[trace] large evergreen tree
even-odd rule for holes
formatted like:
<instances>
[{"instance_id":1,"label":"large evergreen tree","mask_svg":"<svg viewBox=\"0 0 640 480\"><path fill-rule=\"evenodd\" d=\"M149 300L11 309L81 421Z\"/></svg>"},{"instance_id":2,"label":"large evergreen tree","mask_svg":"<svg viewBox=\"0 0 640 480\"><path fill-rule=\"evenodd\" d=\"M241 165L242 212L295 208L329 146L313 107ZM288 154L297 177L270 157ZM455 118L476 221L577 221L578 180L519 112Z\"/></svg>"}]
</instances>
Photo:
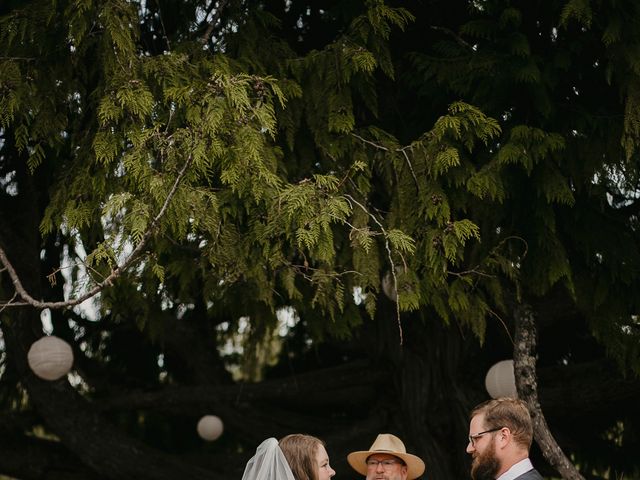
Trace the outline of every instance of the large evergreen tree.
<instances>
[{"instance_id":1,"label":"large evergreen tree","mask_svg":"<svg viewBox=\"0 0 640 480\"><path fill-rule=\"evenodd\" d=\"M261 439L302 430L324 438L339 476L357 478L345 465L346 452L367 447L380 430L396 432L426 461L429 479L465 478L468 468L464 447L469 409L484 398L483 375L493 362L513 355L514 320L523 309L534 317L538 332L538 393L552 432L585 477L637 476L639 372L640 182L637 147L640 133L640 6L632 1L490 1L452 2L176 0L7 1L0 5L0 239L3 354L0 393L3 409L0 472L21 479L110 479L239 478L245 461ZM74 346L73 376L53 383L37 379L27 367L26 350L43 332L45 326ZM194 424L207 412L223 417L226 429L222 439L207 445L197 438ZM547 475L555 474L535 450L533 457Z\"/></svg>"}]
</instances>

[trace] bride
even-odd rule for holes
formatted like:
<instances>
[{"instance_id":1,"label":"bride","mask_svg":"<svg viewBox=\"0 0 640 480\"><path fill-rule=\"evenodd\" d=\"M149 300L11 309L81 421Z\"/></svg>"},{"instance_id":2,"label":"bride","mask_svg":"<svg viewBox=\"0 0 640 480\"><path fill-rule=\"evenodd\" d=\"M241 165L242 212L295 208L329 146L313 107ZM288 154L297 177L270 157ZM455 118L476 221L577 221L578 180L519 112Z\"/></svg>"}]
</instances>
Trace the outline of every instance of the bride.
<instances>
[{"instance_id":1,"label":"bride","mask_svg":"<svg viewBox=\"0 0 640 480\"><path fill-rule=\"evenodd\" d=\"M324 444L320 439L309 435L301 434L292 434L282 438L279 442L274 438L268 438L259 445L254 456L247 462L242 480L329 480L335 475L335 471L331 468Z\"/></svg>"}]
</instances>

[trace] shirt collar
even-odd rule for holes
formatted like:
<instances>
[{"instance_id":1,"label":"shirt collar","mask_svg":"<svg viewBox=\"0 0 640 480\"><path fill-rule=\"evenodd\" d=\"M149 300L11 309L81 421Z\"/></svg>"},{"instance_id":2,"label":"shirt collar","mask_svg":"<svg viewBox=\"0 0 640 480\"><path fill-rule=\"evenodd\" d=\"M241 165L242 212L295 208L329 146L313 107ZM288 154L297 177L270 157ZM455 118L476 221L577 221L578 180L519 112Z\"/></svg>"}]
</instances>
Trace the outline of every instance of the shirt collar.
<instances>
[{"instance_id":1,"label":"shirt collar","mask_svg":"<svg viewBox=\"0 0 640 480\"><path fill-rule=\"evenodd\" d=\"M511 466L508 470L498 477L496 480L513 480L525 473L533 469L533 466L529 458L525 458Z\"/></svg>"}]
</instances>

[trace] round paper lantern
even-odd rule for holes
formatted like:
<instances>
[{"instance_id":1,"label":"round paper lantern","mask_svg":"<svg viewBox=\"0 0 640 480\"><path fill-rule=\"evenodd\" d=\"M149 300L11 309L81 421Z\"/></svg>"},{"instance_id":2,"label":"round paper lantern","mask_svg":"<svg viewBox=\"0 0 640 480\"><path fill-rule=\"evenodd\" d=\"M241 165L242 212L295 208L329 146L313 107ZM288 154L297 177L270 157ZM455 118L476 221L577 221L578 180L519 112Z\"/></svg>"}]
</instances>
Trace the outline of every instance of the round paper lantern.
<instances>
[{"instance_id":1,"label":"round paper lantern","mask_svg":"<svg viewBox=\"0 0 640 480\"><path fill-rule=\"evenodd\" d=\"M204 415L199 421L197 425L197 431L201 438L208 441L213 441L219 438L223 432L223 424L222 420L218 417L213 415Z\"/></svg>"},{"instance_id":2,"label":"round paper lantern","mask_svg":"<svg viewBox=\"0 0 640 480\"><path fill-rule=\"evenodd\" d=\"M32 344L28 352L27 359L31 370L40 378L51 381L56 380L66 375L70 370L73 364L73 354L71 346L63 340L55 336L45 336Z\"/></svg>"},{"instance_id":3,"label":"round paper lantern","mask_svg":"<svg viewBox=\"0 0 640 480\"><path fill-rule=\"evenodd\" d=\"M503 360L493 365L488 371L485 378L485 386L487 391L492 398L507 397L517 397L517 393L515 381L514 368L514 364L513 360Z\"/></svg>"},{"instance_id":4,"label":"round paper lantern","mask_svg":"<svg viewBox=\"0 0 640 480\"><path fill-rule=\"evenodd\" d=\"M389 271L383 276L382 281L382 289L384 293L388 298L394 302L397 302L397 293L394 284L393 274Z\"/></svg>"}]
</instances>

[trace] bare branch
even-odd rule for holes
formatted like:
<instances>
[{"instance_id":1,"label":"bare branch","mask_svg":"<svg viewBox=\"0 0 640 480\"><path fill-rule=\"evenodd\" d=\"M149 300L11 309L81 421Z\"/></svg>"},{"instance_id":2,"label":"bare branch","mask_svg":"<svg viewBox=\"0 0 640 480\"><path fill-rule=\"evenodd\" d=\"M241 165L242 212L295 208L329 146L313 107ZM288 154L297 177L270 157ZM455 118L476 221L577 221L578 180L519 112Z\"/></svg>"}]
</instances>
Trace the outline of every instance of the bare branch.
<instances>
[{"instance_id":1,"label":"bare branch","mask_svg":"<svg viewBox=\"0 0 640 480\"><path fill-rule=\"evenodd\" d=\"M37 60L35 59L37 58L23 57L12 57L0 56L0 60L7 61L26 61L28 62Z\"/></svg>"},{"instance_id":2,"label":"bare branch","mask_svg":"<svg viewBox=\"0 0 640 480\"><path fill-rule=\"evenodd\" d=\"M220 0L217 4L217 8L215 9L215 13L209 24L205 33L200 40L202 45L206 45L209 41L213 33L213 31L220 18L222 12L226 6L229 2L229 0ZM212 4L215 4L215 1L212 1Z\"/></svg>"},{"instance_id":3,"label":"bare branch","mask_svg":"<svg viewBox=\"0 0 640 480\"><path fill-rule=\"evenodd\" d=\"M13 305L13 300L17 297L18 293L16 292L14 292L14 294L10 300L6 302L2 302L1 304L0 313L4 310L9 306ZM2 269L3 272L6 269ZM1 251L1 246L0 249Z\"/></svg>"},{"instance_id":4,"label":"bare branch","mask_svg":"<svg viewBox=\"0 0 640 480\"><path fill-rule=\"evenodd\" d=\"M345 198L359 206L363 211L373 219L383 233L385 242L385 248L387 252L387 256L390 263L390 267L393 280L393 285L396 296L396 300L395 304L396 308L396 316L398 325L400 345L403 345L403 332L401 322L399 300L399 295L397 286L398 284L397 280L395 264L393 261L391 249L390 247L387 233L380 221L371 213L367 209L367 208L350 195L345 195ZM401 256L404 264L404 257Z\"/></svg>"},{"instance_id":5,"label":"bare branch","mask_svg":"<svg viewBox=\"0 0 640 480\"><path fill-rule=\"evenodd\" d=\"M171 44L165 27L163 15L161 8L160 2L156 1L157 8L158 10L160 23L165 40L169 51L171 50ZM170 114L171 116L171 111ZM169 123L168 121L167 124Z\"/></svg>"},{"instance_id":6,"label":"bare branch","mask_svg":"<svg viewBox=\"0 0 640 480\"><path fill-rule=\"evenodd\" d=\"M354 133L351 133L351 135L364 143L372 146L378 149L385 151L390 151L390 149L384 146L371 141L364 138Z\"/></svg>"},{"instance_id":7,"label":"bare branch","mask_svg":"<svg viewBox=\"0 0 640 480\"><path fill-rule=\"evenodd\" d=\"M501 316L491 309L488 309L489 314L493 316L498 319L498 320L502 325L512 345L515 346L515 343L513 338L507 326L505 321L501 318Z\"/></svg>"},{"instance_id":8,"label":"bare branch","mask_svg":"<svg viewBox=\"0 0 640 480\"><path fill-rule=\"evenodd\" d=\"M71 307L79 304L91 298L100 292L106 287L112 285L113 281L128 269L139 256L158 225L160 220L167 210L170 202L176 193L180 182L186 173L188 168L192 162L191 154L180 171L158 214L155 216L141 240L125 261L120 265L115 267L105 279L89 291L77 298L65 301L53 302L45 302L34 299L26 290L22 284L18 275L8 258L4 250L0 246L0 262L7 271L11 279L17 294L23 301L21 302L14 302L10 301L0 305L4 308L30 305L34 307L43 309L47 308L54 309L59 309Z\"/></svg>"},{"instance_id":9,"label":"bare branch","mask_svg":"<svg viewBox=\"0 0 640 480\"><path fill-rule=\"evenodd\" d=\"M473 46L466 41L459 35L450 29L445 27L439 26L433 26L433 24L430 28L436 31L442 32L454 38L454 39L458 44L467 49L474 50Z\"/></svg>"},{"instance_id":10,"label":"bare branch","mask_svg":"<svg viewBox=\"0 0 640 480\"><path fill-rule=\"evenodd\" d=\"M396 152L402 153L409 168L413 178L416 185L416 189L419 189L419 183L416 175L406 150L411 148L411 146L407 146L393 150ZM372 146L378 149L385 151L390 151L390 149L371 141L364 138L354 133L350 134L364 143Z\"/></svg>"},{"instance_id":11,"label":"bare branch","mask_svg":"<svg viewBox=\"0 0 640 480\"><path fill-rule=\"evenodd\" d=\"M301 265L290 263L286 264L291 268L298 274L306 280L310 282L313 282L315 276L316 278L320 277L327 278L331 278L338 279L343 276L348 275L357 275L362 276L362 273L354 270L346 270L341 272L327 273L319 269L312 267L308 265ZM304 273L310 270L315 275L311 276L306 273Z\"/></svg>"},{"instance_id":12,"label":"bare branch","mask_svg":"<svg viewBox=\"0 0 640 480\"><path fill-rule=\"evenodd\" d=\"M468 269L464 271L457 272L453 271L447 271L447 274L461 278L466 275L475 274L475 275L490 278L495 278L495 275L483 272L481 269L481 263L479 263L472 268ZM491 251L487 258L492 258L505 243L510 240L518 240L524 243L524 251L520 257L522 258L526 257L528 250L528 245L526 241L521 237L517 236L510 236L501 240Z\"/></svg>"}]
</instances>

